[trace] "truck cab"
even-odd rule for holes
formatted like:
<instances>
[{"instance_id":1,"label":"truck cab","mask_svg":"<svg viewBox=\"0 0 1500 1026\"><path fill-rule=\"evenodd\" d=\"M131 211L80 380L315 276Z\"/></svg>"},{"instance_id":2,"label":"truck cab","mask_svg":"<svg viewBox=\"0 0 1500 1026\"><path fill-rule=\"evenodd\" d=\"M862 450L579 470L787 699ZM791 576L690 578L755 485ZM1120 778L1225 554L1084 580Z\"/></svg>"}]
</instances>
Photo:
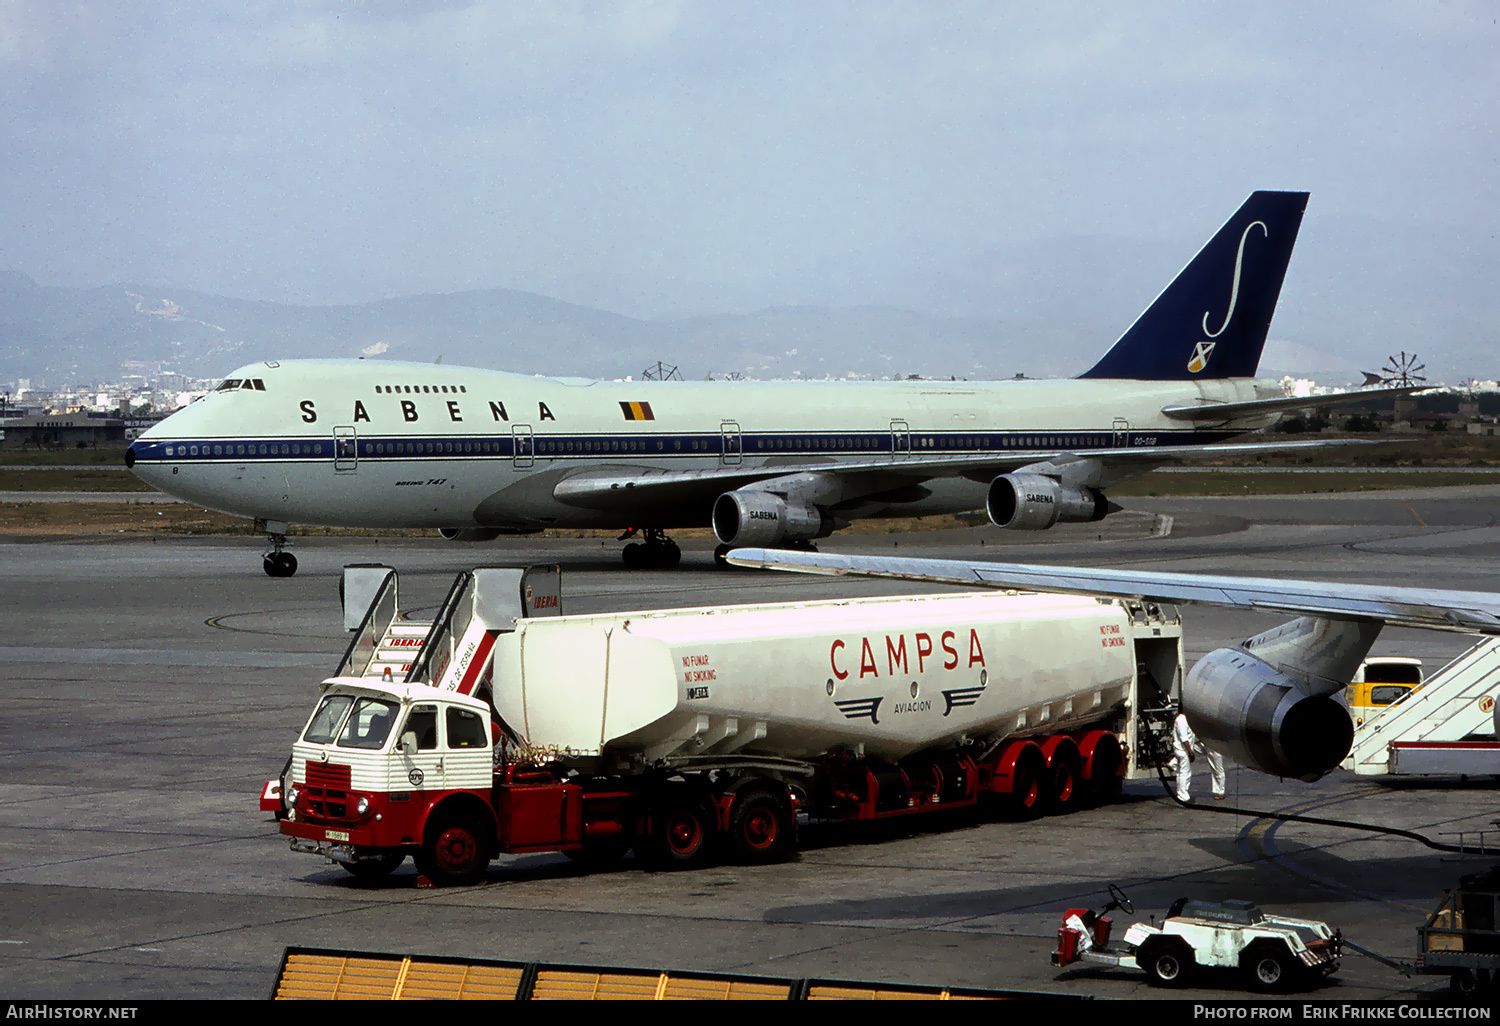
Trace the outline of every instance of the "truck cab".
<instances>
[{"instance_id":1,"label":"truck cab","mask_svg":"<svg viewBox=\"0 0 1500 1026\"><path fill-rule=\"evenodd\" d=\"M286 788L287 817L281 825L296 850L318 853L343 864L358 876L381 876L395 868L409 851L423 863L434 823L462 819L473 836L468 842L487 863L493 842L489 804L493 767L489 706L473 697L416 684L390 684L362 678L333 678L324 682L322 697L294 745Z\"/></svg>"},{"instance_id":2,"label":"truck cab","mask_svg":"<svg viewBox=\"0 0 1500 1026\"><path fill-rule=\"evenodd\" d=\"M1345 690L1346 701L1356 726L1362 725L1365 720L1420 688L1423 682L1422 660L1414 658L1387 656L1370 658L1364 661Z\"/></svg>"}]
</instances>

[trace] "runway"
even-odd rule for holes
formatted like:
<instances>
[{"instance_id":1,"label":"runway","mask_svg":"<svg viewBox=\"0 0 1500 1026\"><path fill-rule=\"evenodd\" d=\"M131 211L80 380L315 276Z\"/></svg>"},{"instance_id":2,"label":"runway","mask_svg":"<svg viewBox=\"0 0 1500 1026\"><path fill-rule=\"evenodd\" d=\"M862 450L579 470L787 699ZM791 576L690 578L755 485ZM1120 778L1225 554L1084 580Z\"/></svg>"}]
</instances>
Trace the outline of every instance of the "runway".
<instances>
[{"instance_id":1,"label":"runway","mask_svg":"<svg viewBox=\"0 0 1500 1026\"><path fill-rule=\"evenodd\" d=\"M920 591L921 586L713 570L709 542L687 542L677 571L625 571L615 542L584 539L465 545L422 539L296 539L300 570L293 579L265 578L253 538L179 539L0 544L0 644L11 678L0 729L0 962L7 999L264 998L286 945L1034 990L1112 998L1166 997L1128 970L1057 972L1047 963L1063 908L1102 904L1108 883L1121 885L1144 920L1181 896L1252 899L1275 911L1329 921L1363 946L1410 961L1419 925L1445 888L1489 863L1462 863L1407 840L1346 829L1176 808L1155 782L1130 783L1120 804L1027 823L954 822L926 831L809 827L799 859L787 865L648 874L629 859L619 871L587 874L559 855L505 858L493 864L484 887L417 890L409 863L382 887L362 887L340 869L291 852L256 802L262 782L276 772L345 645L336 586L344 563L383 562L401 571L401 607L420 617L440 601L456 571L475 566L562 562L564 613ZM1042 535L1005 536L995 528L826 540L823 549L1095 565L1491 590L1500 549L1500 486L1292 498L1132 500L1141 517L1105 531L1079 524ZM1381 786L1339 771L1312 785L1284 782L1231 767L1229 808L1280 810L1400 827L1443 841L1492 826L1500 794L1493 786ZM1324 1001L1437 995L1442 977L1406 977L1358 955L1348 955L1338 975L1300 999ZM1272 616L1185 609L1189 659L1279 622ZM1432 672L1472 642L1458 635L1392 629L1374 652L1420 656ZM1245 997L1244 991L1189 987L1171 997ZM1165 515L1173 531L1156 537L1150 526Z\"/></svg>"}]
</instances>

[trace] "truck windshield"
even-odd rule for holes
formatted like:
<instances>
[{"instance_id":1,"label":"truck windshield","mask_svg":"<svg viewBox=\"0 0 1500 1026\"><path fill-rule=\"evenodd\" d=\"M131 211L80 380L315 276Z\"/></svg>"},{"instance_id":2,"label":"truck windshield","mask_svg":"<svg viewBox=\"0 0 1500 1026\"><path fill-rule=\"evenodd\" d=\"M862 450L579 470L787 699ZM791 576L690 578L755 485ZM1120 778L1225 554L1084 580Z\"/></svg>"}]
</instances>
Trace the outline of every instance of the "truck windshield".
<instances>
[{"instance_id":1,"label":"truck windshield","mask_svg":"<svg viewBox=\"0 0 1500 1026\"><path fill-rule=\"evenodd\" d=\"M324 698L309 724L303 736L305 742L320 744L330 744L337 735L337 731L353 701L352 695L333 695Z\"/></svg>"},{"instance_id":2,"label":"truck windshield","mask_svg":"<svg viewBox=\"0 0 1500 1026\"><path fill-rule=\"evenodd\" d=\"M374 750L382 748L395 721L398 708L397 703L381 699L365 697L357 700L349 716L344 730L337 743L339 747Z\"/></svg>"}]
</instances>

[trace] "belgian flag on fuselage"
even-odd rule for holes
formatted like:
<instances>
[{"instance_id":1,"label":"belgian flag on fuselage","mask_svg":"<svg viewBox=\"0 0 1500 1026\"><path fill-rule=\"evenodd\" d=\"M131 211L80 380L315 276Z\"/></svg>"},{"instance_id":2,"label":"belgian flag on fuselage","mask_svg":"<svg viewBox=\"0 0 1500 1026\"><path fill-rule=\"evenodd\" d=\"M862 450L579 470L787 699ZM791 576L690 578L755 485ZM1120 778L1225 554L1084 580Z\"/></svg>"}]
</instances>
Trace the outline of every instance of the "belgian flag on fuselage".
<instances>
[{"instance_id":1,"label":"belgian flag on fuselage","mask_svg":"<svg viewBox=\"0 0 1500 1026\"><path fill-rule=\"evenodd\" d=\"M1142 380L1184 380L1254 376L1304 212L1309 193L1257 191L1242 206L1094 367L1079 377Z\"/></svg>"}]
</instances>

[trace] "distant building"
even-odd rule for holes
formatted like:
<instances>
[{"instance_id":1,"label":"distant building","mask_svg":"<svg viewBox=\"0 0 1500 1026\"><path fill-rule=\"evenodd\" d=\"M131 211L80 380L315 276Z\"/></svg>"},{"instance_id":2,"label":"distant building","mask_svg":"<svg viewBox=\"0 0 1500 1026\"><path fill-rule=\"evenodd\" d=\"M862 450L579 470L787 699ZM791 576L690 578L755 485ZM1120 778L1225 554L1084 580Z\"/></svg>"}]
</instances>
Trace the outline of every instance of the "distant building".
<instances>
[{"instance_id":1,"label":"distant building","mask_svg":"<svg viewBox=\"0 0 1500 1026\"><path fill-rule=\"evenodd\" d=\"M97 413L81 412L65 414L40 414L14 418L0 422L5 434L0 446L8 449L95 446L103 444L125 444L127 421L120 417Z\"/></svg>"}]
</instances>

